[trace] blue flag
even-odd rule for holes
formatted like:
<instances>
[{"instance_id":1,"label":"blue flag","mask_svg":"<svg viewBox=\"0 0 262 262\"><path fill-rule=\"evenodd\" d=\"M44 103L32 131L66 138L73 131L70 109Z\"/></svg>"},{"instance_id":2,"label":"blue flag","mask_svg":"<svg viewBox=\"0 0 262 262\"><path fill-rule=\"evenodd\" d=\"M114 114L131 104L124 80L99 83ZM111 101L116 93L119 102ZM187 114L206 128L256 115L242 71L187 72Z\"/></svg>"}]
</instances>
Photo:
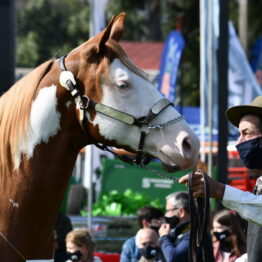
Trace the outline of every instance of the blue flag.
<instances>
[{"instance_id":1,"label":"blue flag","mask_svg":"<svg viewBox=\"0 0 262 262\"><path fill-rule=\"evenodd\" d=\"M252 50L251 55L252 55L251 64L252 68L255 73L256 78L259 85L262 90L262 35L256 42Z\"/></svg>"},{"instance_id":2,"label":"blue flag","mask_svg":"<svg viewBox=\"0 0 262 262\"><path fill-rule=\"evenodd\" d=\"M229 91L228 103L229 107L244 104L250 104L253 99L257 96L262 95L262 91L253 73L250 65L244 52L234 28L232 22L229 22L229 60L228 83L228 93ZM235 140L239 135L238 129L230 125L230 139Z\"/></svg>"},{"instance_id":3,"label":"blue flag","mask_svg":"<svg viewBox=\"0 0 262 262\"><path fill-rule=\"evenodd\" d=\"M160 71L158 88L162 94L172 102L174 102L175 97L176 83L178 69L179 63L184 46L185 45L183 37L180 32L176 31L172 31L169 35L165 43L165 44L162 56Z\"/></svg>"}]
</instances>

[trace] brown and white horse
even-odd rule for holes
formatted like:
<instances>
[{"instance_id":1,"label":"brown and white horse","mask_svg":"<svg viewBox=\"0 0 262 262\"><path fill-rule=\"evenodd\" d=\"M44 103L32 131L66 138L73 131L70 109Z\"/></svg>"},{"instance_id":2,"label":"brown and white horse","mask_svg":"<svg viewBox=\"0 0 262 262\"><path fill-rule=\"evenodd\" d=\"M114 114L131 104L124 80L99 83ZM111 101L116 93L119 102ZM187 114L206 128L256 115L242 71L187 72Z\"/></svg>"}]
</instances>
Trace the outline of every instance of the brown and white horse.
<instances>
[{"instance_id":1,"label":"brown and white horse","mask_svg":"<svg viewBox=\"0 0 262 262\"><path fill-rule=\"evenodd\" d=\"M118 43L123 32L123 26L125 14L121 14L117 17L112 19L106 28L97 35L70 52L64 60L49 60L38 67L14 85L0 98L0 237L0 262L38 261L53 262L53 227L73 168L79 151L88 144L99 143L103 145L120 147L136 152L138 144L142 144L139 150L145 154L158 158L167 166L177 169L189 168L195 164L199 148L199 143L195 135L178 113L146 79L141 71L132 64ZM142 119L148 122L145 128ZM141 132L145 135L142 140Z\"/></svg>"}]
</instances>

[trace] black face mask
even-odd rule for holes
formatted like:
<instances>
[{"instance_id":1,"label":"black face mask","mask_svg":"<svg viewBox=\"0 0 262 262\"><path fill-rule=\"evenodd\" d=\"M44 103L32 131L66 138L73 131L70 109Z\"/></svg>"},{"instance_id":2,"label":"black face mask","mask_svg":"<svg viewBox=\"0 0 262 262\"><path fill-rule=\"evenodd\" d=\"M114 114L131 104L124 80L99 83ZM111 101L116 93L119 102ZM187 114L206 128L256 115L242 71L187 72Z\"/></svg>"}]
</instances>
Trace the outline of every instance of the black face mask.
<instances>
[{"instance_id":1,"label":"black face mask","mask_svg":"<svg viewBox=\"0 0 262 262\"><path fill-rule=\"evenodd\" d=\"M240 158L245 166L250 169L262 169L262 145L261 141L262 137L256 137L258 138L251 139L247 141L241 143L237 145L236 146L238 153L239 151Z\"/></svg>"},{"instance_id":2,"label":"black face mask","mask_svg":"<svg viewBox=\"0 0 262 262\"><path fill-rule=\"evenodd\" d=\"M144 248L139 248L139 250L142 256L146 258L147 259L151 259L157 257L157 255L158 255L160 251L159 247L154 247L147 245L149 246L142 247Z\"/></svg>"},{"instance_id":3,"label":"black face mask","mask_svg":"<svg viewBox=\"0 0 262 262\"><path fill-rule=\"evenodd\" d=\"M152 228L158 235L158 232L160 228L159 226L150 226L151 230Z\"/></svg>"},{"instance_id":4,"label":"black face mask","mask_svg":"<svg viewBox=\"0 0 262 262\"><path fill-rule=\"evenodd\" d=\"M174 215L175 216L170 217L166 217L165 215L165 220L167 224L169 224L171 229L175 228L179 222L180 221L179 217L178 217Z\"/></svg>"},{"instance_id":5,"label":"black face mask","mask_svg":"<svg viewBox=\"0 0 262 262\"><path fill-rule=\"evenodd\" d=\"M229 230L226 230L222 232L214 232L214 234L217 239L220 243L220 249L224 252L231 252L232 248L231 243L228 241L226 241L229 235L230 236L231 234Z\"/></svg>"},{"instance_id":6,"label":"black face mask","mask_svg":"<svg viewBox=\"0 0 262 262\"><path fill-rule=\"evenodd\" d=\"M218 241L225 241L231 234L229 230L225 230L221 232L213 232Z\"/></svg>"},{"instance_id":7,"label":"black face mask","mask_svg":"<svg viewBox=\"0 0 262 262\"><path fill-rule=\"evenodd\" d=\"M67 252L67 259L71 260L72 261L79 261L82 255L80 251L77 251L73 253Z\"/></svg>"}]
</instances>

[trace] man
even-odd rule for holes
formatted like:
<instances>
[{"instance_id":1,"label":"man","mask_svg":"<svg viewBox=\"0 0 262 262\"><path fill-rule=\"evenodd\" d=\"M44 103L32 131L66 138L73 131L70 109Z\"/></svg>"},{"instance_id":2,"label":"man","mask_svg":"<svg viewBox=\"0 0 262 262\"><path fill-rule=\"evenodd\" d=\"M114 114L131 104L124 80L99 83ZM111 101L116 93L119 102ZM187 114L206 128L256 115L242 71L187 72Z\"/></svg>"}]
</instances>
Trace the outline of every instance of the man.
<instances>
[{"instance_id":1,"label":"man","mask_svg":"<svg viewBox=\"0 0 262 262\"><path fill-rule=\"evenodd\" d=\"M136 244L141 254L141 259L140 257L139 262L159 262L164 261L162 258L162 254L159 245L159 239L157 234L156 231L150 228L144 228L139 230L136 236Z\"/></svg>"},{"instance_id":2,"label":"man","mask_svg":"<svg viewBox=\"0 0 262 262\"><path fill-rule=\"evenodd\" d=\"M180 191L167 196L166 199L166 224L162 224L159 230L160 244L161 250L167 262L172 262L176 261L183 262L188 262L189 243L190 233L190 225L189 202L189 196L187 192ZM206 251L208 255L208 262L214 261L212 243L210 235L209 234L207 238L208 248ZM202 253L199 248L197 251L197 261L202 261Z\"/></svg>"},{"instance_id":3,"label":"man","mask_svg":"<svg viewBox=\"0 0 262 262\"><path fill-rule=\"evenodd\" d=\"M145 228L150 228L158 232L159 229L162 223L162 220L164 216L163 212L161 210L151 206L147 206L149 207L144 207L138 210L137 215L138 224L140 229ZM134 235L134 237L127 239L123 245L120 260L120 262L136 262L140 259L141 255L141 254L136 244L136 238Z\"/></svg>"},{"instance_id":4,"label":"man","mask_svg":"<svg viewBox=\"0 0 262 262\"><path fill-rule=\"evenodd\" d=\"M245 192L224 184L218 182L207 176L211 196L218 200L222 200L223 205L228 208L236 210L242 217L248 220L247 246L248 260L250 262L256 262L261 261L262 255L262 203L262 177L258 177L254 193ZM226 115L229 121L234 125L239 128L240 135L236 146L241 159L247 168L254 169L258 169L262 170L262 96L259 96L254 99L250 105L242 105L229 108L226 112ZM195 174L193 178L193 192L194 197L203 197L203 179L200 171ZM188 179L188 174L180 179L179 183L187 183Z\"/></svg>"}]
</instances>

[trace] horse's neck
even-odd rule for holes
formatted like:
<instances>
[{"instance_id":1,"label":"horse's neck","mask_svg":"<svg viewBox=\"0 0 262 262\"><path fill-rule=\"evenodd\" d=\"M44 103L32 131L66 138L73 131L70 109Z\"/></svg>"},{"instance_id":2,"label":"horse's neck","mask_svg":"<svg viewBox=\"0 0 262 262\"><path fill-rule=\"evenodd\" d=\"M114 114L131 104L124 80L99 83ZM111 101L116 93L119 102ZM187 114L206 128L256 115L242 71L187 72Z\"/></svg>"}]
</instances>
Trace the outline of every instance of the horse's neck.
<instances>
[{"instance_id":1,"label":"horse's neck","mask_svg":"<svg viewBox=\"0 0 262 262\"><path fill-rule=\"evenodd\" d=\"M54 116L41 117L40 115L35 124L36 132L46 132L48 133L35 134L37 138L34 143L28 140L27 151L20 152L20 157L21 161L18 168L11 174L5 177L5 183L1 186L0 191L1 196L0 203L0 230L18 250L22 250L25 256L29 256L34 253L36 258L40 258L45 253L51 254L52 240L53 225L55 221L68 184L81 143L78 140L81 135L77 127L73 129L72 125L76 124L72 118L74 116L70 115L61 115L60 122L60 126L56 134L50 135L49 123L47 122ZM70 119L71 123L66 123L66 118ZM41 141L41 137L45 137L45 141ZM20 236L16 237L18 229ZM0 244L4 241L0 237ZM31 156L27 152L32 152ZM46 108L45 113L49 112Z\"/></svg>"}]
</instances>

